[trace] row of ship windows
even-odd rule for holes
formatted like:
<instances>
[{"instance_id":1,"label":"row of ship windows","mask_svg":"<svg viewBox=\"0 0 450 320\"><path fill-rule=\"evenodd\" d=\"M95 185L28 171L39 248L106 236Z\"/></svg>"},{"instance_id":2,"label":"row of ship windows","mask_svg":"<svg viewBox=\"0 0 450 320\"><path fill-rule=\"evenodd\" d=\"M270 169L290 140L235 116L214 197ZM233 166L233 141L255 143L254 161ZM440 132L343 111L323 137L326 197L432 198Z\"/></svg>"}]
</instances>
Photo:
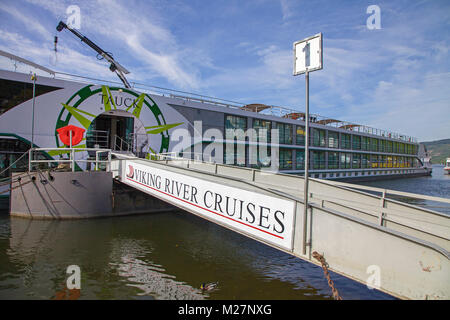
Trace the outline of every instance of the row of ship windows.
<instances>
[{"instance_id":1,"label":"row of ship windows","mask_svg":"<svg viewBox=\"0 0 450 320\"><path fill-rule=\"evenodd\" d=\"M418 149L418 145L387 140L376 138L336 132L322 129L310 128L310 144L315 147L321 147L341 149L381 152L402 154L417 155ZM295 126L295 138L293 129L294 125L282 123L275 123L275 126L278 131L280 144L288 144L305 145L305 130L304 126ZM226 115L225 125L225 129L231 129L247 131L247 118L231 115ZM271 142L271 137L272 121L258 119L254 119L252 128L255 129L257 137L259 138L260 130L265 130L267 135L263 141ZM236 136L238 140L245 140L245 136Z\"/></svg>"},{"instance_id":2,"label":"row of ship windows","mask_svg":"<svg viewBox=\"0 0 450 320\"><path fill-rule=\"evenodd\" d=\"M310 169L316 170L327 169L348 169L391 168L412 168L419 167L420 164L417 158L405 156L397 156L340 152L320 151L310 151ZM271 152L270 147L267 151L265 157L260 157L259 148L255 154L255 163L250 163L249 158L248 149L240 148L235 144L234 152L230 152L224 147L224 163L243 166L248 166L256 168L270 167L271 163ZM281 148L279 150L279 168L283 170L303 170L305 163L305 154L304 150L296 150Z\"/></svg>"}]
</instances>

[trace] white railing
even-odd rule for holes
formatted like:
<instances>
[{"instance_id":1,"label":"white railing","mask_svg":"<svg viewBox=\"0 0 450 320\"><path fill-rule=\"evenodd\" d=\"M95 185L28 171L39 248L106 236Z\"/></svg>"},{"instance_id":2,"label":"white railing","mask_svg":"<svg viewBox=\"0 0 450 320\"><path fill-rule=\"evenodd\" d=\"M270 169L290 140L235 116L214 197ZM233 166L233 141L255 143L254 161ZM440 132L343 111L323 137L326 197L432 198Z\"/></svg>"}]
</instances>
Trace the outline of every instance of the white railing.
<instances>
[{"instance_id":1,"label":"white railing","mask_svg":"<svg viewBox=\"0 0 450 320\"><path fill-rule=\"evenodd\" d=\"M335 186L339 186L348 188L357 189L379 193L382 198L385 198L389 194L404 197L416 199L421 200L426 200L438 202L449 203L450 205L450 198L446 198L431 196L420 194L395 190L381 188L361 185L348 183L329 180L313 179L324 183L329 184Z\"/></svg>"},{"instance_id":2,"label":"white railing","mask_svg":"<svg viewBox=\"0 0 450 320\"><path fill-rule=\"evenodd\" d=\"M100 170L100 164L106 164L106 172L111 170L111 149L85 148L32 148L28 151L29 155L29 164L28 169L30 173L33 168L33 164L44 163L70 163L71 170L74 172L76 162L91 163L95 163L95 171ZM66 151L69 155L69 159L54 159L48 160L38 159L34 159L34 152L48 152L50 151ZM75 159L75 152L81 152L79 151L95 152L95 159ZM100 160L100 154L107 153L107 160Z\"/></svg>"}]
</instances>

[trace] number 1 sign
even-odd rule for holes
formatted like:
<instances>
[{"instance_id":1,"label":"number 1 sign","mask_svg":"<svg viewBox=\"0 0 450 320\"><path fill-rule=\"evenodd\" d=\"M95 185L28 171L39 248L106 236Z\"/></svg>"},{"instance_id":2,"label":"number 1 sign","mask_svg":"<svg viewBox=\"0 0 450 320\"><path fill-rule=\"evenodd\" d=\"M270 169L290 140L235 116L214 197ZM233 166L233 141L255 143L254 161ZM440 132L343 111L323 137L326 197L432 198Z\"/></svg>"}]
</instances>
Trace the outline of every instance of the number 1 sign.
<instances>
[{"instance_id":1,"label":"number 1 sign","mask_svg":"<svg viewBox=\"0 0 450 320\"><path fill-rule=\"evenodd\" d=\"M294 44L294 76L305 73L307 71L309 72L322 69L322 33L313 36L296 42Z\"/></svg>"}]
</instances>

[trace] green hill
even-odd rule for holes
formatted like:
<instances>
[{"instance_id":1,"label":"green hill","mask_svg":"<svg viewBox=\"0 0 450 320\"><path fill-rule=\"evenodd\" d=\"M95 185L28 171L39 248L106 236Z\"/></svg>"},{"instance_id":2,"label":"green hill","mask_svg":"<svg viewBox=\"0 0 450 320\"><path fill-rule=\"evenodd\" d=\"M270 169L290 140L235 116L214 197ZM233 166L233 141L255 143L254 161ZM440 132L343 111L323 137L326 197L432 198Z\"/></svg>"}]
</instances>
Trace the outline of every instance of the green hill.
<instances>
[{"instance_id":1,"label":"green hill","mask_svg":"<svg viewBox=\"0 0 450 320\"><path fill-rule=\"evenodd\" d=\"M431 156L431 162L434 164L444 163L446 159L446 158L450 158L450 139L444 139L440 140L427 142L421 142L421 144L424 144Z\"/></svg>"}]
</instances>

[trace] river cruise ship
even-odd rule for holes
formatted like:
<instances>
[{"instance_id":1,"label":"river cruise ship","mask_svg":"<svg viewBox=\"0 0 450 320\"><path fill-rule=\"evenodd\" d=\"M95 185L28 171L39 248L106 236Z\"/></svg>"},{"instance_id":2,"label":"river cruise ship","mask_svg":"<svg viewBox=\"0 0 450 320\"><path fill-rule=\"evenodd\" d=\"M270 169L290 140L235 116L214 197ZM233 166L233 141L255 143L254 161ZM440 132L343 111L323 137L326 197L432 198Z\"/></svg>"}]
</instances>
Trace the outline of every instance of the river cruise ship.
<instances>
[{"instance_id":1,"label":"river cruise ship","mask_svg":"<svg viewBox=\"0 0 450 320\"><path fill-rule=\"evenodd\" d=\"M157 154L174 154L178 156L193 157L207 151L214 156L202 160L262 169L270 167L272 151L276 147L280 173L303 175L305 163L305 115L300 111L287 108L256 103L246 104L131 82L131 88L126 88L120 82L105 81L56 72L19 57L3 52L0 74L0 164L1 178L9 177L10 170L4 170L13 164L11 171L26 167L28 163L27 156L16 162L31 146L32 140L35 147L55 148L41 156L48 159L56 159L67 156L67 151L57 149L65 148L58 136L58 129L71 124L81 129L84 137L78 147L83 148L98 147L133 153L140 157L152 158ZM318 115L310 115L310 175L314 178L348 180L382 179L414 176L430 174L430 169L425 167L418 157L419 144L414 137ZM82 160L94 156L85 151L81 151L76 154L78 170L89 170ZM245 133L254 128L258 139L252 141ZM228 128L243 133L227 139ZM273 129L277 129L278 144L271 140ZM262 132L267 133L267 139L258 140ZM38 74L34 80L30 75L30 70ZM258 152L262 146L267 146L265 153ZM17 71L17 63L26 70ZM252 150L256 150L256 157L252 156Z\"/></svg>"}]
</instances>

